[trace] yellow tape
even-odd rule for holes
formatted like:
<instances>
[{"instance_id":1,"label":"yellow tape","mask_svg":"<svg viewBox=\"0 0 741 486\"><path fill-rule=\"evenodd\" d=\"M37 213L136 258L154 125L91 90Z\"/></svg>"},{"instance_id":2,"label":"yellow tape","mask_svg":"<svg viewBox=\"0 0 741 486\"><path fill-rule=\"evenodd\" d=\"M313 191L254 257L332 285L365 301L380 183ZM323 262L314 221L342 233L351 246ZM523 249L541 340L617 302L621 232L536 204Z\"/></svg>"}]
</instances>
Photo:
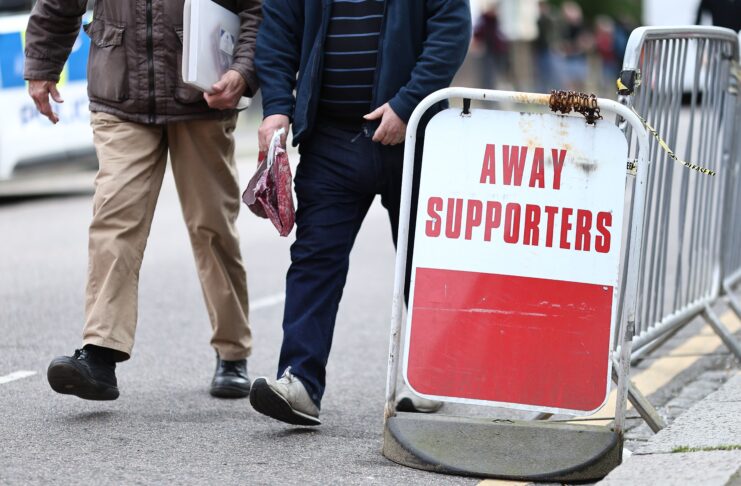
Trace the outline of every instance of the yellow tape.
<instances>
[{"instance_id":1,"label":"yellow tape","mask_svg":"<svg viewBox=\"0 0 741 486\"><path fill-rule=\"evenodd\" d=\"M712 170L687 162L678 158L672 150L653 127L632 107L630 107L633 112L640 120L647 129L654 137L658 142L661 148L674 160L688 168L709 176L715 176L716 172ZM617 84L622 84L619 80Z\"/></svg>"}]
</instances>

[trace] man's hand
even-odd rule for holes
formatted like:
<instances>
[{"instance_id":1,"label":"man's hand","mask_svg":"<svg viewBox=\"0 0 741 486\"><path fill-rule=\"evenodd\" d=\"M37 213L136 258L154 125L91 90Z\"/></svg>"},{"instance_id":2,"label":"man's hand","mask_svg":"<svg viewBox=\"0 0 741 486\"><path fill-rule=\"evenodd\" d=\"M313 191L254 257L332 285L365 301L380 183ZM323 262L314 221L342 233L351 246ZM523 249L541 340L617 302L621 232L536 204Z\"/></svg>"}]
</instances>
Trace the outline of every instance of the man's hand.
<instances>
[{"instance_id":1,"label":"man's hand","mask_svg":"<svg viewBox=\"0 0 741 486\"><path fill-rule=\"evenodd\" d=\"M379 142L384 145L396 145L404 142L407 125L396 114L388 103L386 103L371 113L364 116L364 119L371 121L381 119L381 123L376 130L372 141Z\"/></svg>"},{"instance_id":2,"label":"man's hand","mask_svg":"<svg viewBox=\"0 0 741 486\"><path fill-rule=\"evenodd\" d=\"M259 148L260 152L267 152L269 148L272 139L276 130L283 128L285 133L281 136L281 144L284 148L290 124L289 116L277 114L266 117L259 128L258 133Z\"/></svg>"},{"instance_id":3,"label":"man's hand","mask_svg":"<svg viewBox=\"0 0 741 486\"><path fill-rule=\"evenodd\" d=\"M53 111L49 99L49 95L56 103L63 103L63 99L57 89L56 82L52 81L38 80L30 80L28 89L29 93L35 104L39 112L45 116L55 125L59 120L58 114Z\"/></svg>"},{"instance_id":4,"label":"man's hand","mask_svg":"<svg viewBox=\"0 0 741 486\"><path fill-rule=\"evenodd\" d=\"M228 70L217 83L212 86L213 93L204 93L204 97L209 106L214 109L225 110L235 109L241 97L244 93L247 86L245 81L241 74L234 70Z\"/></svg>"}]
</instances>

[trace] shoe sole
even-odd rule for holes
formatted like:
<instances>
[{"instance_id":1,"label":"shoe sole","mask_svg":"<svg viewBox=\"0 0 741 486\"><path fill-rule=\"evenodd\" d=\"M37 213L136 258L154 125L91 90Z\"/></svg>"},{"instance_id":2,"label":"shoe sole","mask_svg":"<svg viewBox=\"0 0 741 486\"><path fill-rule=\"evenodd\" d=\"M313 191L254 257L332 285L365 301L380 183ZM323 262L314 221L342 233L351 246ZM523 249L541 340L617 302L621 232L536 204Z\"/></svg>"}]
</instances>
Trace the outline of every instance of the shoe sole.
<instances>
[{"instance_id":1,"label":"shoe sole","mask_svg":"<svg viewBox=\"0 0 741 486\"><path fill-rule=\"evenodd\" d=\"M210 395L217 398L236 399L245 398L249 396L251 388L248 385L247 389L239 387L225 386L212 386L209 391Z\"/></svg>"},{"instance_id":2,"label":"shoe sole","mask_svg":"<svg viewBox=\"0 0 741 486\"><path fill-rule=\"evenodd\" d=\"M257 412L272 418L292 425L307 426L316 426L321 425L321 421L317 418L304 414L293 409L287 400L272 389L264 379L258 379L253 383L250 395L250 403Z\"/></svg>"},{"instance_id":3,"label":"shoe sole","mask_svg":"<svg viewBox=\"0 0 741 486\"><path fill-rule=\"evenodd\" d=\"M116 387L106 386L102 387L95 382L90 380L79 372L75 367L67 363L58 363L52 362L47 371L47 376L49 384L54 391L61 394L73 395L86 400L105 401L116 400L119 396L119 392Z\"/></svg>"},{"instance_id":4,"label":"shoe sole","mask_svg":"<svg viewBox=\"0 0 741 486\"><path fill-rule=\"evenodd\" d=\"M400 412L415 413L432 413L436 412L442 408L441 405L435 408L425 409L416 407L412 399L405 397L398 401L396 405L396 410Z\"/></svg>"}]
</instances>

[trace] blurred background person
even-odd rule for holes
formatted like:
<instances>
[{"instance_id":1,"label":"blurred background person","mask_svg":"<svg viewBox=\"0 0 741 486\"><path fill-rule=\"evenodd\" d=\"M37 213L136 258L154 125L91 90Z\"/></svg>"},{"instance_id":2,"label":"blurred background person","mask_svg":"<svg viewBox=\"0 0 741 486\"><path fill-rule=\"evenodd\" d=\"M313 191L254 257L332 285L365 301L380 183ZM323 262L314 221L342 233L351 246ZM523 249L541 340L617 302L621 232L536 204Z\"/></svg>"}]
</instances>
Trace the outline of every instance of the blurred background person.
<instances>
[{"instance_id":1,"label":"blurred background person","mask_svg":"<svg viewBox=\"0 0 741 486\"><path fill-rule=\"evenodd\" d=\"M741 0L701 0L698 10L695 23L700 25L704 14L710 14L712 21L712 25L731 29L737 32L741 29Z\"/></svg>"},{"instance_id":2,"label":"blurred background person","mask_svg":"<svg viewBox=\"0 0 741 486\"><path fill-rule=\"evenodd\" d=\"M617 51L618 47L616 43L616 23L608 16L601 15L596 18L594 32L594 41L595 49L599 57L599 61L601 77L601 86L605 87L614 82L618 75L622 61L622 56L619 56Z\"/></svg>"},{"instance_id":3,"label":"blurred background person","mask_svg":"<svg viewBox=\"0 0 741 486\"><path fill-rule=\"evenodd\" d=\"M480 75L480 87L487 89L495 89L503 84L501 77L506 76L508 68L509 46L500 29L496 3L491 0L483 6L483 10L476 22L474 29L474 42L473 47L480 57L478 64Z\"/></svg>"},{"instance_id":4,"label":"blurred background person","mask_svg":"<svg viewBox=\"0 0 741 486\"><path fill-rule=\"evenodd\" d=\"M555 70L553 49L556 43L556 19L552 8L549 2L544 0L539 1L539 13L537 21L538 35L534 43L536 66L536 81L535 86L539 92L544 93L557 88L559 83Z\"/></svg>"},{"instance_id":5,"label":"blurred background person","mask_svg":"<svg viewBox=\"0 0 741 486\"><path fill-rule=\"evenodd\" d=\"M562 89L584 91L589 73L588 68L587 56L592 44L590 35L586 28L582 9L576 2L567 1L562 4L561 9L560 45L559 49L560 57L558 65L558 70L560 74L560 82Z\"/></svg>"}]
</instances>

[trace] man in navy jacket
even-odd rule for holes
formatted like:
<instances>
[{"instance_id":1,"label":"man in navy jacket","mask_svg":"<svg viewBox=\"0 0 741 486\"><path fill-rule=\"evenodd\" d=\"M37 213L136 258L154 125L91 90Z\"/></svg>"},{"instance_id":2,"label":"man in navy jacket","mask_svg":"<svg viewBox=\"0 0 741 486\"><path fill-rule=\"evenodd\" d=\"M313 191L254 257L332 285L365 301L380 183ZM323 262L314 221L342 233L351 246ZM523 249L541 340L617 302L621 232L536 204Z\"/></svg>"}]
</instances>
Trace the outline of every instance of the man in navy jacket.
<instances>
[{"instance_id":1,"label":"man in navy jacket","mask_svg":"<svg viewBox=\"0 0 741 486\"><path fill-rule=\"evenodd\" d=\"M255 64L262 89L264 119L259 131L260 149L265 150L276 129L293 127L293 144L298 145L301 156L294 183L298 200L296 241L291 248L292 263L287 275L283 341L277 380L260 378L254 382L249 401L258 412L295 425L319 425L319 409L325 386L325 370L330 350L336 316L346 278L351 248L371 203L378 193L389 214L394 242L397 236L403 155L406 124L416 106L426 96L449 85L465 57L471 34L469 0L264 0L263 9L264 19L258 35Z\"/></svg>"}]
</instances>

